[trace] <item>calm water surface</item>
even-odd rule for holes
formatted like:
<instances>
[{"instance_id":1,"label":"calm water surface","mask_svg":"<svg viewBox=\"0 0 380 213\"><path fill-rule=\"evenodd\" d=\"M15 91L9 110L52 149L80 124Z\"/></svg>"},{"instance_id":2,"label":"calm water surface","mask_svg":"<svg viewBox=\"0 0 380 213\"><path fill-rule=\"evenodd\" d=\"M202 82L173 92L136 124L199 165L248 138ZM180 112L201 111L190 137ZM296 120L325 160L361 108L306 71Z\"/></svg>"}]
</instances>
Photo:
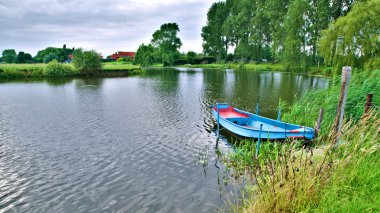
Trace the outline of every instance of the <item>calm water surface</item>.
<instances>
[{"instance_id":1,"label":"calm water surface","mask_svg":"<svg viewBox=\"0 0 380 213\"><path fill-rule=\"evenodd\" d=\"M261 114L275 118L279 98L289 103L293 102L296 94L299 96L307 90L327 87L328 79L321 77L312 77L285 73L236 71L231 70L173 69L156 69L147 71L146 75L126 78L80 79L54 81L20 82L10 82L0 83L0 212L211 212L224 207L239 188L239 184L226 183L223 179L225 167L218 160L215 154L215 141L214 123L208 106L218 101L231 103L235 106L253 112L257 96L260 96ZM223 133L224 138L220 146L228 152L230 136Z\"/></svg>"}]
</instances>

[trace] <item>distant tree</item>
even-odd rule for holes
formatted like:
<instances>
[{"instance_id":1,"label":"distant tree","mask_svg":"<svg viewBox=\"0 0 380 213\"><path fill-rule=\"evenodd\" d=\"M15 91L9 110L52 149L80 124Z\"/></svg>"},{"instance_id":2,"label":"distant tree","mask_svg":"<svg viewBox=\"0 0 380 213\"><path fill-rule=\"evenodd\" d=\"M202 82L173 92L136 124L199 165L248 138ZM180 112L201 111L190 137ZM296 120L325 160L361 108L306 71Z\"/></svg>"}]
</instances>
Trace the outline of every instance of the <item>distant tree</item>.
<instances>
[{"instance_id":1,"label":"distant tree","mask_svg":"<svg viewBox=\"0 0 380 213\"><path fill-rule=\"evenodd\" d=\"M86 74L90 75L101 71L102 67L101 61L100 54L95 51L96 50L91 50L87 51L80 48L73 51L73 64L76 69L82 74Z\"/></svg>"},{"instance_id":2,"label":"distant tree","mask_svg":"<svg viewBox=\"0 0 380 213\"><path fill-rule=\"evenodd\" d=\"M160 29L154 32L153 37L151 43L153 47L157 48L161 57L162 61L165 65L173 65L174 59L177 54L179 49L182 45L182 43L179 37L177 37L177 33L180 31L178 25L175 23L167 23L162 25L161 25Z\"/></svg>"},{"instance_id":3,"label":"distant tree","mask_svg":"<svg viewBox=\"0 0 380 213\"><path fill-rule=\"evenodd\" d=\"M196 53L193 51L188 51L188 52L186 56L188 63L193 64L195 60L196 56Z\"/></svg>"},{"instance_id":4,"label":"distant tree","mask_svg":"<svg viewBox=\"0 0 380 213\"><path fill-rule=\"evenodd\" d=\"M358 2L353 6L351 11L345 16L337 19L328 29L323 31L321 39L319 41L319 51L324 58L326 63L333 66L336 73L339 71L341 66L347 65L355 67L362 67L364 66L371 67L370 64L377 64L376 61L380 61L380 0L370 0L368 1Z\"/></svg>"},{"instance_id":5,"label":"distant tree","mask_svg":"<svg viewBox=\"0 0 380 213\"><path fill-rule=\"evenodd\" d=\"M156 50L155 49L151 44L147 45L141 44L136 52L134 62L134 64L139 64L144 67L151 65L156 61L155 58L155 54Z\"/></svg>"},{"instance_id":6,"label":"distant tree","mask_svg":"<svg viewBox=\"0 0 380 213\"><path fill-rule=\"evenodd\" d=\"M8 63L13 63L13 62L15 59L17 55L16 56L16 51L13 49L7 49L3 51L2 54L2 61Z\"/></svg>"},{"instance_id":7,"label":"distant tree","mask_svg":"<svg viewBox=\"0 0 380 213\"><path fill-rule=\"evenodd\" d=\"M24 51L20 51L17 56L17 63L28 63L32 62L32 58L31 54L23 52Z\"/></svg>"},{"instance_id":8,"label":"distant tree","mask_svg":"<svg viewBox=\"0 0 380 213\"><path fill-rule=\"evenodd\" d=\"M60 62L64 62L68 60L68 55L72 53L73 53L74 49L73 47L72 49L66 48L66 45L63 45L63 48L47 47L46 49L38 51L37 55L33 58L38 62L43 62L47 63L55 59ZM56 57L46 62L44 60L45 57L50 54L52 55L50 56L51 58L53 53Z\"/></svg>"},{"instance_id":9,"label":"distant tree","mask_svg":"<svg viewBox=\"0 0 380 213\"><path fill-rule=\"evenodd\" d=\"M48 63L54 60L57 60L58 62L59 58L59 57L56 53L52 52L44 56L43 61L44 63Z\"/></svg>"},{"instance_id":10,"label":"distant tree","mask_svg":"<svg viewBox=\"0 0 380 213\"><path fill-rule=\"evenodd\" d=\"M133 62L133 59L131 57L127 56L125 58L125 62Z\"/></svg>"}]
</instances>

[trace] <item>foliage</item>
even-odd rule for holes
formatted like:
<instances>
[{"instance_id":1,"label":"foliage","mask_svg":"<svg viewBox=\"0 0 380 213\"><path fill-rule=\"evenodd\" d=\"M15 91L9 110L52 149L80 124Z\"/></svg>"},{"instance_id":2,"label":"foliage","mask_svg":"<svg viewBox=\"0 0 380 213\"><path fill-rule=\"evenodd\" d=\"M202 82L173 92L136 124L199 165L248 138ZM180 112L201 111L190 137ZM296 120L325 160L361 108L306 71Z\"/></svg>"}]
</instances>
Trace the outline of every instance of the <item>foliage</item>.
<instances>
[{"instance_id":1,"label":"foliage","mask_svg":"<svg viewBox=\"0 0 380 213\"><path fill-rule=\"evenodd\" d=\"M89 51L81 49L76 49L73 53L73 64L77 71L81 74L91 75L101 71L102 69L102 64L100 56L101 55L94 50L89 50Z\"/></svg>"},{"instance_id":2,"label":"foliage","mask_svg":"<svg viewBox=\"0 0 380 213\"><path fill-rule=\"evenodd\" d=\"M322 137L327 137L330 129L335 117L340 90L340 78L335 78L328 90L320 90L307 92L304 96L299 99L295 104L290 107L289 112L284 114L283 120L290 123L295 123L307 126L314 126L318 116L320 107L324 109L324 118L322 124L322 128L320 133ZM364 112L364 106L367 93L375 93L380 90L380 70L359 72L353 74L350 81L347 100L347 104L345 108L346 119L357 120L361 118ZM375 95L373 99L373 104L376 106L380 106L380 95Z\"/></svg>"},{"instance_id":3,"label":"foliage","mask_svg":"<svg viewBox=\"0 0 380 213\"><path fill-rule=\"evenodd\" d=\"M46 55L45 55L43 59L43 63L47 63L46 64L54 60L58 60L58 55L55 53L50 53Z\"/></svg>"},{"instance_id":4,"label":"foliage","mask_svg":"<svg viewBox=\"0 0 380 213\"><path fill-rule=\"evenodd\" d=\"M52 60L54 61L49 62L43 72L44 77L45 76L52 77L66 77L75 74L73 70L70 66L66 66L60 63L56 60Z\"/></svg>"},{"instance_id":5,"label":"foliage","mask_svg":"<svg viewBox=\"0 0 380 213\"><path fill-rule=\"evenodd\" d=\"M68 55L73 53L74 49L69 49L65 46L64 44L62 48L50 47L48 47L43 50L38 51L37 55L33 58L38 62L41 62L48 63L53 60L55 59L60 62L64 62L68 60Z\"/></svg>"},{"instance_id":6,"label":"foliage","mask_svg":"<svg viewBox=\"0 0 380 213\"><path fill-rule=\"evenodd\" d=\"M298 65L305 69L306 69L306 57L305 59L306 53L306 28L309 24L304 18L304 14L308 11L308 7L307 1L303 0L295 0L291 2L288 11L287 16L284 23L285 31L286 35L284 45L284 49L283 60L287 67L289 69Z\"/></svg>"},{"instance_id":7,"label":"foliage","mask_svg":"<svg viewBox=\"0 0 380 213\"><path fill-rule=\"evenodd\" d=\"M16 51L13 49L7 49L3 51L2 54L2 61L6 63L13 63L13 62L17 55L16 56Z\"/></svg>"},{"instance_id":8,"label":"foliage","mask_svg":"<svg viewBox=\"0 0 380 213\"><path fill-rule=\"evenodd\" d=\"M201 35L203 39L203 49L204 53L214 56L219 60L221 60L225 58L227 50L226 48L229 42L225 38L223 35L223 31L221 27L226 19L228 14L228 9L225 2L217 2L213 3L207 14L207 25L202 28L202 33Z\"/></svg>"},{"instance_id":9,"label":"foliage","mask_svg":"<svg viewBox=\"0 0 380 213\"><path fill-rule=\"evenodd\" d=\"M134 62L134 64L139 64L144 67L151 65L156 61L155 58L155 54L156 50L155 49L151 44L147 45L141 44L136 52Z\"/></svg>"},{"instance_id":10,"label":"foliage","mask_svg":"<svg viewBox=\"0 0 380 213\"><path fill-rule=\"evenodd\" d=\"M240 61L247 61L254 60L259 62L263 59L269 60L275 62L284 62L290 67L296 67L304 69L323 62L317 51L317 44L318 40L321 36L321 31L327 28L329 23L338 18L347 14L350 10L354 0L315 0L311 1L301 0L227 0L224 2L216 2L209 9L207 15L207 24L202 28L203 50L205 54L213 56L219 61L226 59L229 48L233 48L235 60Z\"/></svg>"},{"instance_id":11,"label":"foliage","mask_svg":"<svg viewBox=\"0 0 380 213\"><path fill-rule=\"evenodd\" d=\"M255 152L255 144L244 140L244 145L237 148L235 152L228 156L226 160L228 165L237 177L243 176L249 180L255 180L243 190L241 204L232 206L232 210L236 212L305 212L314 211L318 212L355 211L379 211L380 183L379 185L380 172L372 169L380 166L380 143L378 126L380 125L380 120L378 115L372 113L359 122L350 122L343 126L344 134L342 138L342 143L336 148L332 146L312 147L300 147L296 142L276 143L264 142L260 149L261 153L256 159Z\"/></svg>"},{"instance_id":12,"label":"foliage","mask_svg":"<svg viewBox=\"0 0 380 213\"><path fill-rule=\"evenodd\" d=\"M17 63L28 63L33 62L33 60L31 54L23 52L24 51L20 51L17 56Z\"/></svg>"},{"instance_id":13,"label":"foliage","mask_svg":"<svg viewBox=\"0 0 380 213\"><path fill-rule=\"evenodd\" d=\"M151 42L152 46L156 48L164 66L169 65L173 65L174 59L174 57L178 54L178 50L182 45L181 39L177 37L177 33L180 31L178 25L175 23L167 23L162 25L161 25L160 29L154 32L152 36L153 37Z\"/></svg>"},{"instance_id":14,"label":"foliage","mask_svg":"<svg viewBox=\"0 0 380 213\"><path fill-rule=\"evenodd\" d=\"M188 63L193 64L195 62L196 54L194 51L188 51L187 56L186 54L187 61Z\"/></svg>"},{"instance_id":15,"label":"foliage","mask_svg":"<svg viewBox=\"0 0 380 213\"><path fill-rule=\"evenodd\" d=\"M319 49L326 62L330 64L334 67L334 71L338 72L340 66L347 65L354 67L362 67L368 62L367 67L371 67L374 58L380 57L380 0L370 0L366 1L358 2L353 6L351 11L347 15L336 20L327 30L323 31L323 35L319 42Z\"/></svg>"}]
</instances>

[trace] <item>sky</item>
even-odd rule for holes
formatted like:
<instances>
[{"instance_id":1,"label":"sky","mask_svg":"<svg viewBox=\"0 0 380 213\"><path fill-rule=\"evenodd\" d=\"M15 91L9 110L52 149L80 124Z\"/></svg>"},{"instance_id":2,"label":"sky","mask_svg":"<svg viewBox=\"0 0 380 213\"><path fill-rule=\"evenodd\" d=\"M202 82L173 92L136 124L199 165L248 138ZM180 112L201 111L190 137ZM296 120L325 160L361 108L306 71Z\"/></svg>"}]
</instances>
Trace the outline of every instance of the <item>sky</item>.
<instances>
[{"instance_id":1,"label":"sky","mask_svg":"<svg viewBox=\"0 0 380 213\"><path fill-rule=\"evenodd\" d=\"M182 42L181 52L193 51L202 52L201 28L206 24L208 8L217 0L114 0L110 1L100 0L0 0L0 51L7 49L13 49L30 53L34 56L38 51L50 47L62 47L64 43L69 48L74 48L94 49L106 56L118 51L136 51L141 43L149 43L154 32L164 23L175 22L179 25L180 31L178 35Z\"/></svg>"}]
</instances>

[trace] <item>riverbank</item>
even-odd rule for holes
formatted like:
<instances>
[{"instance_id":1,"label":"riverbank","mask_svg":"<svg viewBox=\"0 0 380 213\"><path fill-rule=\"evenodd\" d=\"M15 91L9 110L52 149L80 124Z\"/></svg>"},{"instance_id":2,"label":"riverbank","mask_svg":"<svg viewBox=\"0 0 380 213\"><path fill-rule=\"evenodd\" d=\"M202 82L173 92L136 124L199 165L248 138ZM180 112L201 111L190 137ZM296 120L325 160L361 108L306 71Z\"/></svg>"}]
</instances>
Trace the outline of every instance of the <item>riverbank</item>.
<instances>
[{"instance_id":1,"label":"riverbank","mask_svg":"<svg viewBox=\"0 0 380 213\"><path fill-rule=\"evenodd\" d=\"M379 95L375 94L373 101L373 112L363 118L365 98L367 93L375 93L380 91L380 70L370 72L354 73L349 88L345 115L348 120L342 129L342 136L337 146L332 146L334 141L329 131L334 121L340 88L340 79L334 79L333 85L328 89L308 92L293 105L288 108L288 112L283 116L283 120L287 122L310 126L314 126L320 108L324 108L325 114L320 134L311 147L304 148L300 141L288 141L284 143L264 143L261 149L259 157L255 157L255 144L251 141L243 141L243 145L237 146L235 151L226 157L227 164L238 176L251 179L254 184L248 184L244 192L240 203L232 205L232 210L236 212L299 212L311 211L332 212L338 211L357 212L367 211L376 212L380 211L380 172L376 168L380 168L380 147L379 130L380 120L379 112L380 100Z\"/></svg>"},{"instance_id":2,"label":"riverbank","mask_svg":"<svg viewBox=\"0 0 380 213\"><path fill-rule=\"evenodd\" d=\"M230 69L243 70L264 71L272 71L287 72L292 70L287 70L284 64L274 63L219 63L214 63L212 64L187 64L178 66L176 67L195 68L216 69ZM320 74L328 76L332 75L331 74L331 69L323 65L321 66L312 66L307 69L306 73L309 74ZM295 71L301 73L305 73L305 71L302 71L298 70L300 71Z\"/></svg>"},{"instance_id":3,"label":"riverbank","mask_svg":"<svg viewBox=\"0 0 380 213\"><path fill-rule=\"evenodd\" d=\"M13 79L26 78L30 78L39 77L37 78L45 77L43 73L47 66L47 64L0 64L0 79ZM140 66L129 63L122 64L116 63L102 63L102 72L93 73L93 76L104 77L119 77L131 75L138 74L142 72L142 70ZM62 64L70 69L74 70L73 64ZM69 76L82 76L78 73L74 72Z\"/></svg>"}]
</instances>

